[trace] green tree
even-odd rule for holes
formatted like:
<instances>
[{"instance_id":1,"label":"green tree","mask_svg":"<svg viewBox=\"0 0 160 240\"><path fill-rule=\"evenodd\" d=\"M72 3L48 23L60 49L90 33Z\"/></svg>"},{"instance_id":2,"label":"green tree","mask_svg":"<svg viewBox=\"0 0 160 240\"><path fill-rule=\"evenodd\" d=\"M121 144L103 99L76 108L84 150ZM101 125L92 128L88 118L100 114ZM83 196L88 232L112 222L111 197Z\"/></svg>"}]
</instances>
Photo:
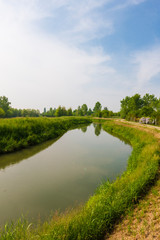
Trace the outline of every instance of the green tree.
<instances>
[{"instance_id":1,"label":"green tree","mask_svg":"<svg viewBox=\"0 0 160 240\"><path fill-rule=\"evenodd\" d=\"M7 116L7 112L10 108L10 104L11 104L8 100L8 98L4 96L1 96L0 99L0 109L1 107L4 111L6 116Z\"/></svg>"},{"instance_id":2,"label":"green tree","mask_svg":"<svg viewBox=\"0 0 160 240\"><path fill-rule=\"evenodd\" d=\"M84 116L87 115L88 109L87 105L85 104L83 104L81 108L82 111Z\"/></svg>"},{"instance_id":3,"label":"green tree","mask_svg":"<svg viewBox=\"0 0 160 240\"><path fill-rule=\"evenodd\" d=\"M67 111L67 116L72 116L73 115L72 110L70 107Z\"/></svg>"},{"instance_id":4,"label":"green tree","mask_svg":"<svg viewBox=\"0 0 160 240\"><path fill-rule=\"evenodd\" d=\"M109 116L109 112L107 108L103 108L105 109L101 111L101 114L103 118L107 118Z\"/></svg>"},{"instance_id":5,"label":"green tree","mask_svg":"<svg viewBox=\"0 0 160 240\"><path fill-rule=\"evenodd\" d=\"M143 117L152 117L153 116L155 111L154 110L152 107L148 106L143 106L141 110L140 111L140 116Z\"/></svg>"},{"instance_id":6,"label":"green tree","mask_svg":"<svg viewBox=\"0 0 160 240\"><path fill-rule=\"evenodd\" d=\"M127 96L122 100L121 101L121 108L120 113L122 118L126 118L130 110L129 104L130 100L130 98L131 97Z\"/></svg>"},{"instance_id":7,"label":"green tree","mask_svg":"<svg viewBox=\"0 0 160 240\"><path fill-rule=\"evenodd\" d=\"M95 111L93 112L97 112L101 111L102 106L100 102L96 102L95 106L93 110Z\"/></svg>"},{"instance_id":8,"label":"green tree","mask_svg":"<svg viewBox=\"0 0 160 240\"><path fill-rule=\"evenodd\" d=\"M61 116L67 116L67 111L65 107L62 107L62 111Z\"/></svg>"},{"instance_id":9,"label":"green tree","mask_svg":"<svg viewBox=\"0 0 160 240\"><path fill-rule=\"evenodd\" d=\"M62 107L60 106L56 109L55 116L58 117L62 116Z\"/></svg>"},{"instance_id":10,"label":"green tree","mask_svg":"<svg viewBox=\"0 0 160 240\"><path fill-rule=\"evenodd\" d=\"M78 106L77 113L78 116L83 116L83 112L80 106Z\"/></svg>"},{"instance_id":11,"label":"green tree","mask_svg":"<svg viewBox=\"0 0 160 240\"><path fill-rule=\"evenodd\" d=\"M92 108L89 108L88 113L88 115L92 115L93 113L94 112L90 109Z\"/></svg>"},{"instance_id":12,"label":"green tree","mask_svg":"<svg viewBox=\"0 0 160 240\"><path fill-rule=\"evenodd\" d=\"M122 118L126 118L128 120L135 120L135 118L139 117L140 112L140 108L141 109L143 105L143 101L140 95L138 94L133 95L135 96L130 97L126 96L126 98L121 101L121 116Z\"/></svg>"},{"instance_id":13,"label":"green tree","mask_svg":"<svg viewBox=\"0 0 160 240\"><path fill-rule=\"evenodd\" d=\"M0 118L3 118L5 115L5 113L3 109L1 107L0 110Z\"/></svg>"},{"instance_id":14,"label":"green tree","mask_svg":"<svg viewBox=\"0 0 160 240\"><path fill-rule=\"evenodd\" d=\"M147 93L143 96L142 101L143 99L143 106L149 107L153 107L154 108L155 107L158 100L155 96L156 95L151 95Z\"/></svg>"},{"instance_id":15,"label":"green tree","mask_svg":"<svg viewBox=\"0 0 160 240\"><path fill-rule=\"evenodd\" d=\"M101 117L101 110L102 106L100 102L96 102L95 106L93 110L95 114L95 116Z\"/></svg>"}]
</instances>

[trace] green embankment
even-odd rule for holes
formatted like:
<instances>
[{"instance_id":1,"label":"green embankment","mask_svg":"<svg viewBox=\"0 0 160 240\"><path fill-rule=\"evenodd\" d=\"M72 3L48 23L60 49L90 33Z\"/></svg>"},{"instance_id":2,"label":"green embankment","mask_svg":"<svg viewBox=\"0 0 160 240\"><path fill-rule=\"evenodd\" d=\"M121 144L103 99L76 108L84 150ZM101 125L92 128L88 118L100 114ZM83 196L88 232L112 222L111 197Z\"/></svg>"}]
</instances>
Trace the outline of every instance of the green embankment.
<instances>
[{"instance_id":1,"label":"green embankment","mask_svg":"<svg viewBox=\"0 0 160 240\"><path fill-rule=\"evenodd\" d=\"M144 132L137 129L115 124L113 121L103 121L103 126L104 130L115 135L120 135L131 143L133 150L131 155L128 160L127 170L113 183L107 182L103 184L97 189L95 194L90 198L86 204L78 209L60 216L56 215L53 218L50 222L46 222L43 226L33 227L26 221L20 220L16 223L11 225L6 225L5 228L1 234L1 239L9 240L16 239L32 239L37 240L41 239L46 240L89 240L93 239L95 240L102 239L105 233L112 228L116 220L120 218L121 215L125 213L126 209L135 203L140 196L145 192L148 186L154 182L159 166L159 155L160 146L156 139L149 133Z\"/></svg>"},{"instance_id":2,"label":"green embankment","mask_svg":"<svg viewBox=\"0 0 160 240\"><path fill-rule=\"evenodd\" d=\"M56 138L62 135L68 130L77 126L80 124L84 124L91 123L91 121L89 118L75 117L63 117L59 118L24 118L4 119L0 119L0 153L6 153L21 149L33 145L38 144L47 140Z\"/></svg>"}]
</instances>

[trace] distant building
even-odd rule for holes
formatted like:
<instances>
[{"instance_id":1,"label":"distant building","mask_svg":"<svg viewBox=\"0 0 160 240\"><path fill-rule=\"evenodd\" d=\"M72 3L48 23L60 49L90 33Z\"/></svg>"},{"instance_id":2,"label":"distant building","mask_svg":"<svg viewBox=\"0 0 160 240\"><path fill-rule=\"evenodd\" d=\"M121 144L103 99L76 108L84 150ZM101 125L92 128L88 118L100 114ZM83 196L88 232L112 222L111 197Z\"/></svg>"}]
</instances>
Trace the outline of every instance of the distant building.
<instances>
[{"instance_id":1,"label":"distant building","mask_svg":"<svg viewBox=\"0 0 160 240\"><path fill-rule=\"evenodd\" d=\"M146 124L155 124L155 120L153 118L153 120L149 117L142 117L141 119L140 117L139 123Z\"/></svg>"},{"instance_id":2,"label":"distant building","mask_svg":"<svg viewBox=\"0 0 160 240\"><path fill-rule=\"evenodd\" d=\"M147 118L143 117L139 120L139 123L146 124L146 119Z\"/></svg>"},{"instance_id":3,"label":"distant building","mask_svg":"<svg viewBox=\"0 0 160 240\"><path fill-rule=\"evenodd\" d=\"M44 108L44 113L46 113L46 108Z\"/></svg>"}]
</instances>

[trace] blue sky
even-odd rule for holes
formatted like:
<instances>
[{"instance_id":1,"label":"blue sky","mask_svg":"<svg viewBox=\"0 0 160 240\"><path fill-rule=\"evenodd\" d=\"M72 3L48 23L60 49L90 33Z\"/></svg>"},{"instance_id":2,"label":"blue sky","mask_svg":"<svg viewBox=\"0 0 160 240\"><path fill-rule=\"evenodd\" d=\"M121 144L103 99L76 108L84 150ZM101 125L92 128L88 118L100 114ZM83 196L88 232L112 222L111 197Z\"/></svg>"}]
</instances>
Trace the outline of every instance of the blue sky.
<instances>
[{"instance_id":1,"label":"blue sky","mask_svg":"<svg viewBox=\"0 0 160 240\"><path fill-rule=\"evenodd\" d=\"M103 107L107 106L110 110L119 111L120 107L120 101L127 95L131 96L137 92L143 95L146 93L154 94L160 98L160 4L159 0L48 0L44 1L40 0L0 0L0 64L1 68L0 73L0 96L4 95L8 97L11 102L13 107L22 108L33 108L43 110L44 107L57 107L61 105L74 108L85 103L90 107L93 108L96 101L100 101Z\"/></svg>"}]
</instances>

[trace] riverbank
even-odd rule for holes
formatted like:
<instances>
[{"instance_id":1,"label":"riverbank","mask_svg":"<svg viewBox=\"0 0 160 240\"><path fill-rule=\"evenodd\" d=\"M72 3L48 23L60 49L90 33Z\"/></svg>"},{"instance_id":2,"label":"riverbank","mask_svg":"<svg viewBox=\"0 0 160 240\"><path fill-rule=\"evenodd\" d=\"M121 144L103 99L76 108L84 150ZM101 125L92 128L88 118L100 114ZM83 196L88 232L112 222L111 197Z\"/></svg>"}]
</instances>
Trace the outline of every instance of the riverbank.
<instances>
[{"instance_id":1,"label":"riverbank","mask_svg":"<svg viewBox=\"0 0 160 240\"><path fill-rule=\"evenodd\" d=\"M147 193L138 203L138 204L132 207L127 211L126 215L119 220L119 222L114 228L113 232L105 237L106 240L117 240L117 239L121 240L144 239L148 240L153 239L160 239L160 171L158 171L157 178L154 185L149 189ZM117 120L122 124L129 125L135 128L135 127L144 130L142 131L150 132L158 141L160 144L160 127L151 125L144 125L137 123L132 122L128 122L124 120Z\"/></svg>"},{"instance_id":2,"label":"riverbank","mask_svg":"<svg viewBox=\"0 0 160 240\"><path fill-rule=\"evenodd\" d=\"M70 117L50 118L41 117L37 118L20 118L4 119L0 119L0 154L5 153L13 152L17 150L18 150L44 142L48 140L57 138L57 137L61 136L67 131L72 128L74 128L80 124L88 124L92 122L89 118L81 117Z\"/></svg>"},{"instance_id":3,"label":"riverbank","mask_svg":"<svg viewBox=\"0 0 160 240\"><path fill-rule=\"evenodd\" d=\"M127 213L125 217L120 220L118 224L114 227L114 231L108 236L106 236L106 240L139 240L144 240L142 239L150 240L154 239L159 240L160 238L160 178L160 174L159 172L159 177L157 181L154 186L150 189L146 196L142 199L139 202L135 207L130 209Z\"/></svg>"},{"instance_id":4,"label":"riverbank","mask_svg":"<svg viewBox=\"0 0 160 240\"><path fill-rule=\"evenodd\" d=\"M123 122L108 120L102 120L101 122L104 130L116 136L121 136L131 143L133 150L131 155L128 160L128 164L127 169L115 182L111 183L109 181L104 183L97 189L95 193L88 201L85 205L80 207L75 210L67 212L63 214L57 214L53 216L51 220L39 226L34 226L26 221L18 221L17 223L6 226L1 235L1 239L43 239L48 240L52 239L59 240L65 239L70 240L77 240L102 239L106 232L110 232L114 225L128 209L129 209L145 194L147 189L155 182L159 167L159 151L160 147L157 138L149 132L145 132L135 127L130 126Z\"/></svg>"}]
</instances>

